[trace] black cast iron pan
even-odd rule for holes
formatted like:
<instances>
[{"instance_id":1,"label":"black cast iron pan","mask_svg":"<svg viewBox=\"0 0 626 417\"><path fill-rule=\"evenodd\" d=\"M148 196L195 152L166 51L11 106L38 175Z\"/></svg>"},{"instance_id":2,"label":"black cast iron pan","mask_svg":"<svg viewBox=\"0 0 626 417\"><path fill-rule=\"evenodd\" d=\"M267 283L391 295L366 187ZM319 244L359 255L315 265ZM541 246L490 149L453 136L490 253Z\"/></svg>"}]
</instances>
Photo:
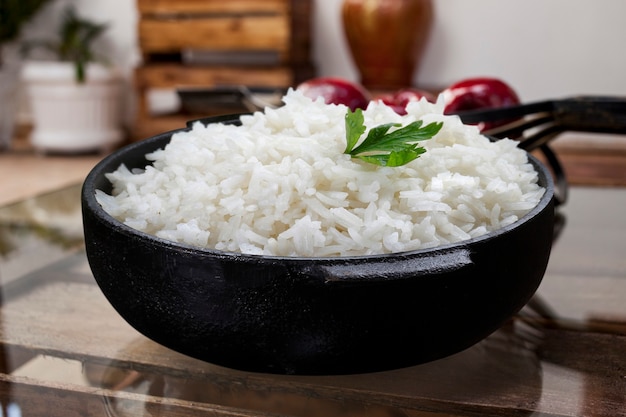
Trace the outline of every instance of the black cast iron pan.
<instances>
[{"instance_id":1,"label":"black cast iron pan","mask_svg":"<svg viewBox=\"0 0 626 417\"><path fill-rule=\"evenodd\" d=\"M104 212L95 199L95 189L110 192L111 186L105 175L123 163L129 168L142 168L150 162L143 156L168 144L173 131L124 147L103 160L88 174L82 189L83 222L88 260L98 285L119 314L142 334L174 350L208 362L241 370L285 374L340 374L379 371L414 365L450 355L473 345L497 329L528 302L541 282L550 254L554 220L554 186L549 171L534 158L530 158L546 191L539 204L518 222L478 238L437 248L388 255L328 258L291 258L248 255L196 248L163 240L128 227ZM238 123L238 117L228 116L204 121Z\"/></svg>"}]
</instances>

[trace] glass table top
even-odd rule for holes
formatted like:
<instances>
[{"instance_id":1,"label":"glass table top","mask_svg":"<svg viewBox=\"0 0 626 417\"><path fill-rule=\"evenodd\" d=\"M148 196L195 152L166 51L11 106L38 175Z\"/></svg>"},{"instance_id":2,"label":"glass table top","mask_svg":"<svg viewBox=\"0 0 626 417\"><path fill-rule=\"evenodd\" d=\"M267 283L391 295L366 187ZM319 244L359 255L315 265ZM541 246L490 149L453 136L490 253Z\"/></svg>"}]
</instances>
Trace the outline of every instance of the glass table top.
<instances>
[{"instance_id":1,"label":"glass table top","mask_svg":"<svg viewBox=\"0 0 626 417\"><path fill-rule=\"evenodd\" d=\"M459 354L414 367L368 374L333 376L288 376L241 372L199 361L167 349L139 334L114 311L94 282L84 252L79 198L80 184L0 208L0 277L1 283L0 336L0 392L1 416L181 416L204 415L227 416L570 416L626 416L626 219L621 212L626 205L626 189L572 187L569 201L560 211L564 225L554 244L549 266L538 292L518 316L488 338Z\"/></svg>"}]
</instances>

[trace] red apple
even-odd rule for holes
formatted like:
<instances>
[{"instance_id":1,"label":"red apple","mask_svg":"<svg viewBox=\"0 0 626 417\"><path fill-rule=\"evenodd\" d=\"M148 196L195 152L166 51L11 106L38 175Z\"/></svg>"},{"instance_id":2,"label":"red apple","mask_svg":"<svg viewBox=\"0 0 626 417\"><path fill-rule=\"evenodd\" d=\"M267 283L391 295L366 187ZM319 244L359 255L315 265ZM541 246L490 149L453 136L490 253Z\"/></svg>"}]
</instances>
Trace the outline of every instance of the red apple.
<instances>
[{"instance_id":1,"label":"red apple","mask_svg":"<svg viewBox=\"0 0 626 417\"><path fill-rule=\"evenodd\" d=\"M460 81L450 86L442 92L445 101L444 114L453 114L464 111L491 108L495 108L513 106L521 103L516 92L507 84L499 79L486 77L479 77L477 78L471 78ZM496 123L479 123L478 126L481 131L485 131L503 124L510 121L504 121Z\"/></svg>"},{"instance_id":2,"label":"red apple","mask_svg":"<svg viewBox=\"0 0 626 417\"><path fill-rule=\"evenodd\" d=\"M365 109L370 101L370 94L364 87L359 84L341 78L331 77L318 77L303 82L295 88L309 98L316 99L322 96L327 104L343 104L349 107L353 111L357 108Z\"/></svg>"},{"instance_id":3,"label":"red apple","mask_svg":"<svg viewBox=\"0 0 626 417\"><path fill-rule=\"evenodd\" d=\"M395 112L401 115L406 115L406 106L413 101L419 101L420 99L425 98L430 102L435 102L436 100L435 96L431 93L424 90L413 88L405 88L392 93L384 94L378 97L378 99L388 106L393 108Z\"/></svg>"}]
</instances>

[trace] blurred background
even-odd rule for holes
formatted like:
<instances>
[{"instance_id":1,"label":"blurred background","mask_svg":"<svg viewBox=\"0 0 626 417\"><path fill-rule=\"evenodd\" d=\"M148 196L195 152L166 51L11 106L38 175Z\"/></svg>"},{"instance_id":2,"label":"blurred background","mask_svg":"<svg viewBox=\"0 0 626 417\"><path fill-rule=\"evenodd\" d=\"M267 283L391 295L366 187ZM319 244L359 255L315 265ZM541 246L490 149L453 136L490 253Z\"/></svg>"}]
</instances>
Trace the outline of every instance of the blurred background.
<instances>
[{"instance_id":1,"label":"blurred background","mask_svg":"<svg viewBox=\"0 0 626 417\"><path fill-rule=\"evenodd\" d=\"M430 38L420 64L414 75L414 83L418 86L437 89L464 78L487 75L502 78L514 87L523 101L527 101L581 94L626 95L626 55L623 50L626 39L626 2L618 0L552 0L548 2L540 0L434 0L435 14ZM121 68L128 80L132 79L133 69L141 63L137 26L139 17L136 2L127 0L55 0L44 8L23 31L23 37L35 37L47 34L58 22L60 11L67 3L74 4L79 12L97 21L108 22L110 28L101 41L110 53L110 59ZM347 46L342 29L341 12L342 0L311 0L311 52L317 75L331 75L357 80L358 75ZM128 100L132 101L132 92L128 91ZM28 117L22 110L21 117Z\"/></svg>"},{"instance_id":2,"label":"blurred background","mask_svg":"<svg viewBox=\"0 0 626 417\"><path fill-rule=\"evenodd\" d=\"M185 126L187 121L213 115L215 109L223 114L243 111L213 97L207 107L207 91L223 85L237 85L287 88L312 77L334 76L358 83L362 70L356 65L345 33L346 23L342 11L347 2L364 8L387 1L349 0L99 0L0 0L0 25L7 27L7 17L2 12L39 2L44 4L22 27L18 38L3 43L0 69L0 169L0 175L29 174L29 179L5 181L2 192L8 195L9 184L15 194L23 194L23 182L45 186L50 177L39 172L55 172L65 181L70 164L79 166L73 177L80 179L101 155L128 141L135 141ZM626 2L622 0L430 0L433 10L430 30L409 84L436 93L458 81L474 77L495 77L509 84L523 102L564 98L579 95L604 95L626 97ZM87 25L106 23L106 29L93 40L93 52L114 69L117 92L107 106L94 102L87 107L84 97L71 109L69 95L57 91L57 79L47 83L47 92L34 88L45 84L38 79L29 84L24 75L38 60L41 49L25 58L18 52L23 44L54 39L62 25L70 5ZM626 180L626 141L622 135L569 132L560 135L554 143L573 183L623 184ZM390 33L400 26L405 34L416 30L416 24L388 25ZM4 134L7 119L16 123L15 133ZM45 98L49 107L42 112L36 112ZM93 158L75 158L89 152ZM58 163L56 171L45 164ZM88 89L73 88L79 95ZM44 77L55 71L43 69ZM61 154L72 159L52 158Z\"/></svg>"},{"instance_id":3,"label":"blurred background","mask_svg":"<svg viewBox=\"0 0 626 417\"><path fill-rule=\"evenodd\" d=\"M599 94L626 95L626 54L622 53L626 39L626 3L618 0L601 0L594 2L583 0L471 0L435 0L434 26L421 65L414 76L415 84L428 87L441 87L467 77L488 75L501 78L513 86L524 101L580 94ZM357 77L343 38L339 18L342 0L316 0L314 45L315 57L320 73L337 74L352 78Z\"/></svg>"}]
</instances>

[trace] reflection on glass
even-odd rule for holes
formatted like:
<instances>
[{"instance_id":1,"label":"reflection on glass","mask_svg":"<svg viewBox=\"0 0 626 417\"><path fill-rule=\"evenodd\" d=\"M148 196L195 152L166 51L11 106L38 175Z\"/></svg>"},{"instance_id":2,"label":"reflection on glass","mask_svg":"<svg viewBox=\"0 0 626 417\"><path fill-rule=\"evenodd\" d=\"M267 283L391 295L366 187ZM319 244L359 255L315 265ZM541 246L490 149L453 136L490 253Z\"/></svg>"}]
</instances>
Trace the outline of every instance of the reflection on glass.
<instances>
[{"instance_id":1,"label":"reflection on glass","mask_svg":"<svg viewBox=\"0 0 626 417\"><path fill-rule=\"evenodd\" d=\"M556 243L547 276L535 297L516 318L483 341L456 355L415 367L364 375L301 377L245 373L215 366L173 352L139 335L119 317L95 285L83 252L77 186L43 199L0 208L0 239L5 248L0 255L1 294L0 301L0 365L5 389L0 400L0 417L33 416L31 403L21 390L30 382L62 391L65 401L73 402L75 392L92 395L90 414L114 416L195 415L208 414L217 407L231 407L262 412L304 416L333 415L375 417L494 414L494 410L504 410L513 415L623 415L626 398L624 319L625 261L619 249L605 250L607 238L613 246L623 242L622 230L615 227L616 216L596 211L607 209L593 205L594 217L569 211L567 226ZM606 206L623 210L625 193L602 193ZM575 189L569 204L583 200L598 201L600 197ZM592 226L580 227L580 220L593 221ZM599 266L587 261L592 254ZM13 263L22 265L20 270L10 268Z\"/></svg>"},{"instance_id":2,"label":"reflection on glass","mask_svg":"<svg viewBox=\"0 0 626 417\"><path fill-rule=\"evenodd\" d=\"M83 246L82 222L80 208L80 186L74 186L65 189L0 208L0 278L2 283L7 283L14 279L38 268L60 259L77 250Z\"/></svg>"},{"instance_id":3,"label":"reflection on glass","mask_svg":"<svg viewBox=\"0 0 626 417\"><path fill-rule=\"evenodd\" d=\"M12 417L22 417L21 407L17 404L11 402L7 405L1 404L0 411L0 417L5 417L3 416Z\"/></svg>"}]
</instances>

